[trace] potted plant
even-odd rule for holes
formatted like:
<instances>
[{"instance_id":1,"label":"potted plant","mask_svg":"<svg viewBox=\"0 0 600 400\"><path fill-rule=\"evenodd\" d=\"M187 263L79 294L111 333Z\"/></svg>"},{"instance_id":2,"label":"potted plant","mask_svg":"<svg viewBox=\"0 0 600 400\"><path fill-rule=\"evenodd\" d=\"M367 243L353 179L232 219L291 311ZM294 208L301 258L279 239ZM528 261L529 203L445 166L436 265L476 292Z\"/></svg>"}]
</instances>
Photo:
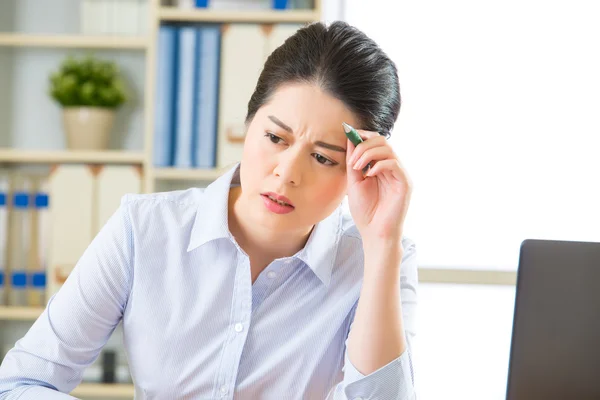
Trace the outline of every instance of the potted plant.
<instances>
[{"instance_id":1,"label":"potted plant","mask_svg":"<svg viewBox=\"0 0 600 400\"><path fill-rule=\"evenodd\" d=\"M110 134L113 126L115 111L126 99L125 87L119 76L119 72L115 63L100 60L91 55L80 59L69 56L61 65L59 71L51 74L50 79L50 94L63 108L63 122L66 133L67 145L68 149L87 150L105 150L108 146Z\"/></svg>"}]
</instances>

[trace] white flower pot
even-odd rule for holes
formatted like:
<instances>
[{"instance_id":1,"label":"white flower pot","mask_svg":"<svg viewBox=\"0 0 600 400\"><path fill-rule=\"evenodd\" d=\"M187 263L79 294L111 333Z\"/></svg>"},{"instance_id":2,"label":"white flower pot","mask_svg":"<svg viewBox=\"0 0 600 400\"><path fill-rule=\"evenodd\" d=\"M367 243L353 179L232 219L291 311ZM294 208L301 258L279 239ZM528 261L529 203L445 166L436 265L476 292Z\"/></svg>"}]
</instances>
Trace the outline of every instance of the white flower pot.
<instances>
[{"instance_id":1,"label":"white flower pot","mask_svg":"<svg viewBox=\"0 0 600 400\"><path fill-rule=\"evenodd\" d=\"M69 107L63 109L63 121L66 134L67 144L68 149L73 150L106 150L108 147L110 135L114 122L114 117L115 113L114 109L95 107Z\"/></svg>"}]
</instances>

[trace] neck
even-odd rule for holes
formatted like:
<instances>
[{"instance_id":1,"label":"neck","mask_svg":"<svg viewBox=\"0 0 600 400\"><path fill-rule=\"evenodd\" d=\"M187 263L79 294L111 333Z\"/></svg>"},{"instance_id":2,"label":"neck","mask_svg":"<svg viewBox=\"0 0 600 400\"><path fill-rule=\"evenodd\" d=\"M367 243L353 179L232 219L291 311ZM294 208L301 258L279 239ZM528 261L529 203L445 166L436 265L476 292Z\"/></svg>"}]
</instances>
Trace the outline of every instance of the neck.
<instances>
[{"instance_id":1,"label":"neck","mask_svg":"<svg viewBox=\"0 0 600 400\"><path fill-rule=\"evenodd\" d=\"M312 227L300 231L287 231L283 232L266 226L259 221L251 220L242 194L241 187L232 187L229 193L229 205L228 209L229 219L229 229L240 247L252 258L269 259L271 261L278 258L289 257L295 254L304 247L312 231Z\"/></svg>"}]
</instances>

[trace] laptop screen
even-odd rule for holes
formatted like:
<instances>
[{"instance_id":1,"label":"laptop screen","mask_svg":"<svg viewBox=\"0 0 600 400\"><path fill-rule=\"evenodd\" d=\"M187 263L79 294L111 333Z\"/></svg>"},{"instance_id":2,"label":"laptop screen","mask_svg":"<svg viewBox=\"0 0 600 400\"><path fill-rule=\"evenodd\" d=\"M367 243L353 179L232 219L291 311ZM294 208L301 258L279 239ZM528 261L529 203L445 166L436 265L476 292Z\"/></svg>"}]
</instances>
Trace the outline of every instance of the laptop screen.
<instances>
[{"instance_id":1,"label":"laptop screen","mask_svg":"<svg viewBox=\"0 0 600 400\"><path fill-rule=\"evenodd\" d=\"M566 399L600 399L600 243L539 240L527 239L521 245L518 273L507 392L507 400Z\"/></svg>"}]
</instances>

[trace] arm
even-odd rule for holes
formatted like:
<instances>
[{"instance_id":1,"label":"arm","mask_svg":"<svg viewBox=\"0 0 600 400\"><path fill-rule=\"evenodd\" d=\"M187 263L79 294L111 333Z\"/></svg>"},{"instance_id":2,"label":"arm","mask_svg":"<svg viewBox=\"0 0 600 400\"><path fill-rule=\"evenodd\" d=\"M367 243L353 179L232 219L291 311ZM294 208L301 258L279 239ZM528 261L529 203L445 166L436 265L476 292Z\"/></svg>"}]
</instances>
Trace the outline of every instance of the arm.
<instances>
[{"instance_id":1,"label":"arm","mask_svg":"<svg viewBox=\"0 0 600 400\"><path fill-rule=\"evenodd\" d=\"M353 322L350 327L346 345L344 369L344 379L330 393L327 399L336 400L357 399L391 399L406 400L415 398L414 385L414 376L411 349L411 341L415 334L414 321L417 302L416 286L418 281L416 251L413 241L405 239L401 249L365 246L365 263L387 263L386 268L366 268L361 292ZM380 271L371 275L366 271Z\"/></svg>"},{"instance_id":2,"label":"arm","mask_svg":"<svg viewBox=\"0 0 600 400\"><path fill-rule=\"evenodd\" d=\"M68 395L81 381L84 369L96 359L122 317L131 287L132 232L125 195L122 200L120 208L116 211L87 248L60 290L50 298L45 309L24 337L18 340L15 345L7 354L0 367L0 399L48 399L53 400L74 399Z\"/></svg>"}]
</instances>

